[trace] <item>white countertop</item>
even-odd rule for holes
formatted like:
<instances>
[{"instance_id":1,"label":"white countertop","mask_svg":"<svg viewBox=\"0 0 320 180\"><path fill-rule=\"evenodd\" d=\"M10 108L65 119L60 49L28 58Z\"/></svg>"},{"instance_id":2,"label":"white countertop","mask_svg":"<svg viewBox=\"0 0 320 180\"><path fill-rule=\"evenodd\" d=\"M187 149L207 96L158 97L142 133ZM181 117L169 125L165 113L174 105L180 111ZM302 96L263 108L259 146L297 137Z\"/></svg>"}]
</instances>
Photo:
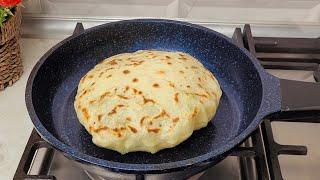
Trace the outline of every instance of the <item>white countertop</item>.
<instances>
[{"instance_id":1,"label":"white countertop","mask_svg":"<svg viewBox=\"0 0 320 180\"><path fill-rule=\"evenodd\" d=\"M0 179L3 180L12 179L25 147L27 141L30 135L33 126L26 109L25 100L25 88L27 80L33 66L45 52L58 42L61 41L56 39L21 39L22 58L24 67L24 72L20 80L16 82L13 86L7 88L3 91L0 91L0 163Z\"/></svg>"}]
</instances>

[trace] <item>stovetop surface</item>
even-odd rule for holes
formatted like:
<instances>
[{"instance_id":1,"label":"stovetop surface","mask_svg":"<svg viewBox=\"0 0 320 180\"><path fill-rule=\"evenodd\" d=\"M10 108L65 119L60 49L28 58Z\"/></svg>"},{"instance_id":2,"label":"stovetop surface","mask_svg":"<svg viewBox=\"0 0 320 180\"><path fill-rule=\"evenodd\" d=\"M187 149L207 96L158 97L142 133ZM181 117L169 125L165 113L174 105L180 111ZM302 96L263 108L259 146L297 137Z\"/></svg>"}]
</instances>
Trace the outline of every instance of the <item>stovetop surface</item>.
<instances>
[{"instance_id":1,"label":"stovetop surface","mask_svg":"<svg viewBox=\"0 0 320 180\"><path fill-rule=\"evenodd\" d=\"M306 145L308 148L308 155L304 156L289 156L287 155L279 156L279 160L281 169L280 174L285 179L317 179L320 177L320 173L317 169L320 165L320 147L318 140L320 124L310 123L273 122L272 127L274 140L280 144L297 145ZM230 156L218 164L202 174L199 174L189 179L212 179L213 176L216 179L249 179L249 177L243 177L243 170L240 165L240 158L236 156ZM54 154L48 173L55 176L58 179L78 179L83 180L92 179L94 175L86 173L81 168L58 152L54 152ZM304 68L306 70L283 70L275 69L275 67L279 67L279 64L272 62L266 65L273 68L268 70L268 72L280 78L304 81L314 82L314 67L312 67L318 63L308 63ZM46 150L42 149L37 152L31 168L28 174L38 174L37 169ZM291 155L293 151L298 154L304 154L304 147L295 147L300 150L291 150ZM297 65L295 64L286 64L284 69L295 69ZM257 179L259 172L254 172L250 175L250 179ZM276 163L268 164L268 165L271 170ZM246 158L249 162L253 163L253 158ZM277 178L271 177L271 179L281 179L281 176L274 176ZM270 179L269 174L261 179ZM104 179L99 177L94 177L94 179ZM270 123L262 124L265 126L270 125ZM148 179L158 179L155 177L151 177ZM262 52L259 56L265 56ZM252 166L250 164L246 166ZM119 178L117 175L115 178Z\"/></svg>"},{"instance_id":2,"label":"stovetop surface","mask_svg":"<svg viewBox=\"0 0 320 180\"><path fill-rule=\"evenodd\" d=\"M320 172L315 169L320 166L320 151L319 153L320 145L316 138L319 134L320 124L296 123L280 122L276 122L272 124L275 140L281 144L288 144L293 145L300 144L308 146L308 156L281 156L279 157L283 178L292 180L305 179L316 179L320 176ZM72 161L68 159L59 152L55 152L53 158L51 167L48 174L54 175L58 180L67 178L70 180L87 180L96 179L103 180L103 178L94 176L84 171ZM241 179L241 171L238 157L227 157L225 160L201 174L190 178L192 180L196 179L203 180L211 180L213 176L217 180L226 180L224 179L236 180ZM314 81L313 72L309 71L267 70L272 74L282 78L305 81L312 82ZM35 162L33 171L29 172L32 174L37 174L36 170L37 166ZM41 159L41 154L43 154L44 148L38 152L39 159ZM253 179L258 178L253 174Z\"/></svg>"},{"instance_id":3,"label":"stovetop surface","mask_svg":"<svg viewBox=\"0 0 320 180\"><path fill-rule=\"evenodd\" d=\"M63 179L67 176L69 180L90 180L94 178L92 176L92 178L78 166L71 161L69 160L60 153L55 153L54 158L54 160L50 169L49 174L54 174L55 176L58 180ZM213 168L203 174L200 174L195 176L189 179L192 180L198 179L201 180L212 180L212 177L215 177L215 179L220 180L224 180L229 179L227 180L239 179L240 175L239 169L239 163L237 158L235 157L228 157L228 158L224 160ZM98 178L98 180L105 180L102 178Z\"/></svg>"}]
</instances>

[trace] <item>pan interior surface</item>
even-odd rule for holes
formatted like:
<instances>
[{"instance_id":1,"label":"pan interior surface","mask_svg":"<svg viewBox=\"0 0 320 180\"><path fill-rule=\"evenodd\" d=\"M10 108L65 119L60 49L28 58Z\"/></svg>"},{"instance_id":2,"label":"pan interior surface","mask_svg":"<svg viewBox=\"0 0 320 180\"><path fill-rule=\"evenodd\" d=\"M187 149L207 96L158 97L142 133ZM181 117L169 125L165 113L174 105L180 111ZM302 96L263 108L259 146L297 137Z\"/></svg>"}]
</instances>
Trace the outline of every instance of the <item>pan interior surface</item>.
<instances>
[{"instance_id":1,"label":"pan interior surface","mask_svg":"<svg viewBox=\"0 0 320 180\"><path fill-rule=\"evenodd\" d=\"M197 157L211 152L227 144L244 130L251 122L255 116L260 106L262 93L262 86L259 74L248 56L234 45L214 32L188 24L171 21L126 21L99 26L65 42L46 57L33 80L32 89L32 101L36 115L47 131L53 135L60 141L81 153L101 159L116 162L134 164L151 164L168 163ZM201 61L207 69L214 73L220 84L223 93L217 113L213 120L204 128L194 132L190 138L176 147L163 150L155 154L136 152L123 155L116 152L98 147L91 142L91 137L78 121L73 105L78 83L81 77L103 59L119 53L132 52L143 49L153 49L186 52Z\"/></svg>"}]
</instances>

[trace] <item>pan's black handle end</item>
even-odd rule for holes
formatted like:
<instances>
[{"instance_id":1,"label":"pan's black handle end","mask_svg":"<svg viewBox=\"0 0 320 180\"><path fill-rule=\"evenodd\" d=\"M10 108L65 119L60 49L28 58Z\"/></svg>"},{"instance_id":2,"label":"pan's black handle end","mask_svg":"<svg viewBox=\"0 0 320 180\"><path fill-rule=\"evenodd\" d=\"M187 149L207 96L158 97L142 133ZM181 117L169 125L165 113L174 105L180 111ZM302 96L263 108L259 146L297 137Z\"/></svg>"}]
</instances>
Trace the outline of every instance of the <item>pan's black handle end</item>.
<instances>
[{"instance_id":1,"label":"pan's black handle end","mask_svg":"<svg viewBox=\"0 0 320 180\"><path fill-rule=\"evenodd\" d=\"M77 35L83 32L84 31L84 27L82 23L78 22L77 23L72 35L73 36Z\"/></svg>"},{"instance_id":2,"label":"pan's black handle end","mask_svg":"<svg viewBox=\"0 0 320 180\"><path fill-rule=\"evenodd\" d=\"M280 79L281 95L282 96L281 109L283 111L320 111L320 83L316 83L297 81L290 80Z\"/></svg>"}]
</instances>

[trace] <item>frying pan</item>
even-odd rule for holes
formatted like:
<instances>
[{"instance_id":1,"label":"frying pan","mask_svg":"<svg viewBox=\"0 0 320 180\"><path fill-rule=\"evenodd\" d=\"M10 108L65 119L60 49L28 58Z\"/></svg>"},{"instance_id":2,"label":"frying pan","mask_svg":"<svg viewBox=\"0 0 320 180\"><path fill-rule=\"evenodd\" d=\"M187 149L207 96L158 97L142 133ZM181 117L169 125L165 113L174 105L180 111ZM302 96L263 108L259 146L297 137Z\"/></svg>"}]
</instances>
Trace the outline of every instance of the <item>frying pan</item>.
<instances>
[{"instance_id":1,"label":"frying pan","mask_svg":"<svg viewBox=\"0 0 320 180\"><path fill-rule=\"evenodd\" d=\"M174 171L197 167L208 167L214 165L227 156L231 149L240 143L255 130L265 116L282 111L320 110L320 84L281 80L267 73L259 64L257 60L245 49L237 46L227 37L212 30L200 26L178 21L150 19L140 19L109 23L88 29L83 32L64 40L52 48L40 59L31 72L26 89L26 101L28 112L37 131L47 142L70 158L85 165L119 172L140 174L161 173ZM97 147L91 141L91 137L80 124L77 119L73 105L78 83L81 77L98 63L104 59L113 55L126 52L133 52L142 49L155 49L173 51L180 51L188 53L201 61L205 67L215 74L224 92L215 118L204 128L194 132L190 138L176 147L163 150L155 154L140 152L135 152L122 155L114 151Z\"/></svg>"}]
</instances>

